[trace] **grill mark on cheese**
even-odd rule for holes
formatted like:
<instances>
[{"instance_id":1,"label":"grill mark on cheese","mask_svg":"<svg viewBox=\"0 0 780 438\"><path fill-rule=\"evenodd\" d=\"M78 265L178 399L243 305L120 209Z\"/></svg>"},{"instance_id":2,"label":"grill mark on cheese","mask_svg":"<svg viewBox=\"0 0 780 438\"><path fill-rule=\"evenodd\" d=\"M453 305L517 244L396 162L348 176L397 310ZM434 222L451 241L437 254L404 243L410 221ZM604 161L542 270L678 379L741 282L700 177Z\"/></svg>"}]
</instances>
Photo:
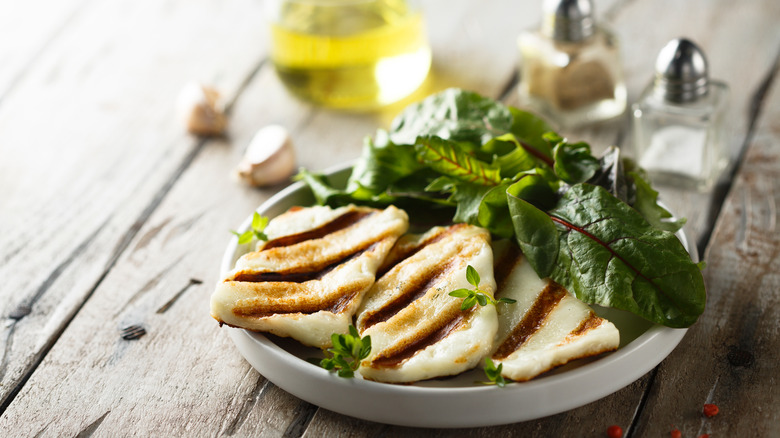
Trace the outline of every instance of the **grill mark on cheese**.
<instances>
[{"instance_id":1,"label":"grill mark on cheese","mask_svg":"<svg viewBox=\"0 0 780 438\"><path fill-rule=\"evenodd\" d=\"M427 333L404 343L398 348L383 352L376 356L371 362L370 366L374 368L392 368L400 366L403 362L428 347L439 342L444 339L451 333L457 330L466 320L467 313L459 311L453 318L444 321L445 323Z\"/></svg>"},{"instance_id":2,"label":"grill mark on cheese","mask_svg":"<svg viewBox=\"0 0 780 438\"><path fill-rule=\"evenodd\" d=\"M562 286L557 283L550 281L526 313L521 321L499 347L493 355L493 359L503 360L515 351L531 336L539 330L547 318L567 292Z\"/></svg>"},{"instance_id":3,"label":"grill mark on cheese","mask_svg":"<svg viewBox=\"0 0 780 438\"><path fill-rule=\"evenodd\" d=\"M323 267L316 265L305 265L292 270L277 272L265 272L243 271L236 273L232 279L226 281L253 282L283 282L302 283L308 281L321 279L326 275L338 267L351 261L359 257L366 251L370 251L376 246L377 242L367 242L371 245L366 248L357 248L355 252L351 253L340 259Z\"/></svg>"},{"instance_id":4,"label":"grill mark on cheese","mask_svg":"<svg viewBox=\"0 0 780 438\"><path fill-rule=\"evenodd\" d=\"M232 311L236 316L260 318L283 314L312 314L321 311L330 312L336 314L343 312L357 296L359 291L365 287L365 284L358 282L353 282L339 289L331 298L326 301L322 302L311 300L295 303L274 303L273 305L261 306L254 305L246 308L237 307Z\"/></svg>"},{"instance_id":5,"label":"grill mark on cheese","mask_svg":"<svg viewBox=\"0 0 780 438\"><path fill-rule=\"evenodd\" d=\"M497 287L497 291L502 291L512 272L519 266L521 258L521 252L519 246L513 243L510 243L505 253L501 255L501 260L494 260L494 276Z\"/></svg>"},{"instance_id":6,"label":"grill mark on cheese","mask_svg":"<svg viewBox=\"0 0 780 438\"><path fill-rule=\"evenodd\" d=\"M572 341L577 338L598 327L605 321L598 316L592 311L590 311L588 317L580 322L580 323L575 329L571 331L561 343L560 345L562 345Z\"/></svg>"},{"instance_id":7,"label":"grill mark on cheese","mask_svg":"<svg viewBox=\"0 0 780 438\"><path fill-rule=\"evenodd\" d=\"M364 330L374 325L388 320L415 301L425 295L427 291L436 285L443 278L447 277L454 268L455 264L451 261L439 269L428 272L423 276L407 282L404 284L405 288L396 298L390 301L378 309L368 313L362 319L363 330Z\"/></svg>"},{"instance_id":8,"label":"grill mark on cheese","mask_svg":"<svg viewBox=\"0 0 780 438\"><path fill-rule=\"evenodd\" d=\"M426 247L435 243L456 232L467 225L465 224L458 224L441 229L439 232L429 236L424 240L415 244L407 244L399 243L390 254L393 260L387 259L383 265L377 273L377 278L381 278L385 274L394 268L398 264L411 257L422 250Z\"/></svg>"},{"instance_id":9,"label":"grill mark on cheese","mask_svg":"<svg viewBox=\"0 0 780 438\"><path fill-rule=\"evenodd\" d=\"M350 211L327 223L313 229L294 234L279 237L266 242L262 249L263 250L294 245L302 242L321 238L338 231L345 229L374 214L374 211Z\"/></svg>"}]
</instances>

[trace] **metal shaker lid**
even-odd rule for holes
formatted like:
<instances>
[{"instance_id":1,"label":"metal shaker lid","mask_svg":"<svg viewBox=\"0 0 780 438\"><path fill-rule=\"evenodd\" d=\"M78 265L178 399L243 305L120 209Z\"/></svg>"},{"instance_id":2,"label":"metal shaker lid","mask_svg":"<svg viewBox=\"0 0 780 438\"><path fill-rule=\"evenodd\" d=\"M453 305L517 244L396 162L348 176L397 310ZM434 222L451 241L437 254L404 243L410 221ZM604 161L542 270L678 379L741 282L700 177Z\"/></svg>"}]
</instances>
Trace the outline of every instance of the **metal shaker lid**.
<instances>
[{"instance_id":1,"label":"metal shaker lid","mask_svg":"<svg viewBox=\"0 0 780 438\"><path fill-rule=\"evenodd\" d=\"M684 38L679 38L671 41L659 52L655 67L654 92L660 97L672 102L682 103L693 101L707 94L709 78L707 60L702 50L693 42Z\"/></svg>"},{"instance_id":2,"label":"metal shaker lid","mask_svg":"<svg viewBox=\"0 0 780 438\"><path fill-rule=\"evenodd\" d=\"M543 4L543 11L544 17L542 27L542 33L548 37L558 41L573 42L581 41L591 36L595 31L595 25L592 0L545 0Z\"/></svg>"}]
</instances>

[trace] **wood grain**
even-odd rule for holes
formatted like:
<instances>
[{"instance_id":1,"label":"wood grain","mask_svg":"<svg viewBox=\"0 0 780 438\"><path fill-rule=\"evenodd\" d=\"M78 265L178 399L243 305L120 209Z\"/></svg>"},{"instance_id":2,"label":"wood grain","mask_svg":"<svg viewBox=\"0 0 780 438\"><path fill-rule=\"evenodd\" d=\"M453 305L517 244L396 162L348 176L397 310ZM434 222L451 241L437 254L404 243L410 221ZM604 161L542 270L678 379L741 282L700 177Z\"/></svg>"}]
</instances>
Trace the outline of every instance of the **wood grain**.
<instances>
[{"instance_id":1,"label":"wood grain","mask_svg":"<svg viewBox=\"0 0 780 438\"><path fill-rule=\"evenodd\" d=\"M708 290L707 310L680 345L660 367L657 383L651 392L637 429L641 436L656 436L668 431L668 425L674 425L688 437L710 432L714 436L775 436L780 415L776 409L780 387L778 383L778 365L780 314L780 229L777 222L780 203L780 152L777 147L780 142L780 87L775 83L764 105L765 109L719 218L709 247L705 255L708 265L704 272ZM720 409L718 416L708 419L701 414L704 403L716 403Z\"/></svg>"},{"instance_id":2,"label":"wood grain","mask_svg":"<svg viewBox=\"0 0 780 438\"><path fill-rule=\"evenodd\" d=\"M94 3L74 15L63 9L70 20L45 47L0 105L0 212L0 229L11 231L0 234L0 312L5 322L0 328L0 407L4 408L11 394L24 381L116 261L144 221L202 144L183 133L172 107L183 84L195 77L218 85L231 100L264 53L265 33L254 18L235 23L236 16L260 15L254 2L187 1L170 3L117 1ZM4 33L0 40L13 40L15 35ZM222 35L220 44L215 44L214 35Z\"/></svg>"},{"instance_id":3,"label":"wood grain","mask_svg":"<svg viewBox=\"0 0 780 438\"><path fill-rule=\"evenodd\" d=\"M776 30L779 4L771 0L746 2L647 0L597 2L597 10L622 38L630 99L634 100L649 79L656 54L667 40L685 34L699 42L709 54L713 75L732 84L730 145L736 158L745 143L750 145L711 242L708 235L717 195L661 191L672 210L691 218L686 230L709 244L706 275L710 296L707 312L678 348L659 368L612 395L577 409L534 421L497 427L455 430L411 429L361 421L312 406L280 390L251 368L208 314L208 303L229 234L250 212L284 185L252 190L230 177L253 133L274 122L290 129L300 165L317 171L359 156L363 136L387 124L405 104L446 87L459 86L516 104L516 33L538 22L539 4L506 0L484 4L465 0L425 3L435 61L429 80L416 95L383 111L368 113L331 112L293 99L282 87L266 58L267 40L260 3L248 0L147 2L84 2L60 1L47 17L30 27L0 14L0 58L12 60L0 69L0 256L0 354L0 436L142 435L173 436L603 436L608 425L621 424L630 436L666 436L672 423L690 437L706 432L770 437L778 418L771 408L777 401L776 373L778 281L776 224L780 95L775 84L780 35ZM184 135L171 105L182 84L193 77L216 84L232 103L228 136L204 141ZM612 123L563 133L591 143L598 152L611 143L630 147L630 127L626 116ZM703 402L718 402L723 413L708 421L699 414ZM121 339L123 327L141 325L147 334L135 340ZM42 4L34 2L16 16L33 17Z\"/></svg>"}]
</instances>

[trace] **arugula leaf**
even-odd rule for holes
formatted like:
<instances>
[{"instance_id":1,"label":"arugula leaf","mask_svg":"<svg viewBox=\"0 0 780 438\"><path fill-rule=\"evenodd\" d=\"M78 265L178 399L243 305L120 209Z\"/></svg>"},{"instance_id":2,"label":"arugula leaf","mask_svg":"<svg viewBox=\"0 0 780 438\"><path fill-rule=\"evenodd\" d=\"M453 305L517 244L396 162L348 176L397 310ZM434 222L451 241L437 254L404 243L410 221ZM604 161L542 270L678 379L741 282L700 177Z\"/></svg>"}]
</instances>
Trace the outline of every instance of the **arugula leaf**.
<instances>
[{"instance_id":1,"label":"arugula leaf","mask_svg":"<svg viewBox=\"0 0 780 438\"><path fill-rule=\"evenodd\" d=\"M547 224L540 227L539 236L533 235L528 239L529 217L540 223L544 222L538 212L530 214L529 203L512 196L509 201L516 229L516 236L523 250L550 247L552 239L557 239L559 246L551 270L548 251L526 251L529 262L540 276L549 276L585 302L626 310L651 321L672 327L687 327L694 323L704 309L706 294L699 265L693 263L680 242L672 233L652 227L638 212L608 193L601 187L585 184L578 184L571 187L551 210L544 212L554 224L554 233Z\"/></svg>"},{"instance_id":2,"label":"arugula leaf","mask_svg":"<svg viewBox=\"0 0 780 438\"><path fill-rule=\"evenodd\" d=\"M396 144L414 144L417 137L433 135L443 139L480 145L485 143L495 136L509 132L513 123L513 117L507 107L491 99L472 92L451 88L431 96L418 103L410 105L393 122L390 131L390 140Z\"/></svg>"}]
</instances>

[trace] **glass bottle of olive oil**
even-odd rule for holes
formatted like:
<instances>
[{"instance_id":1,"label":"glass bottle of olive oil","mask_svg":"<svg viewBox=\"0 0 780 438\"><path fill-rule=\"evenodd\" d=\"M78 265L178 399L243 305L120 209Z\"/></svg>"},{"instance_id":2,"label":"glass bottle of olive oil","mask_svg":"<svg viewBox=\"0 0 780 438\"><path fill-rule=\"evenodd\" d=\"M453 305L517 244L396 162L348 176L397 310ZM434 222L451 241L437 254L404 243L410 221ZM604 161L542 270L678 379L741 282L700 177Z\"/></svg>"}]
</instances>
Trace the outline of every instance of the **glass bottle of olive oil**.
<instances>
[{"instance_id":1,"label":"glass bottle of olive oil","mask_svg":"<svg viewBox=\"0 0 780 438\"><path fill-rule=\"evenodd\" d=\"M428 73L431 57L421 12L406 0L278 0L272 15L272 60L279 76L289 90L299 97L326 106L349 109L370 109L393 103L409 95L421 85Z\"/></svg>"}]
</instances>

